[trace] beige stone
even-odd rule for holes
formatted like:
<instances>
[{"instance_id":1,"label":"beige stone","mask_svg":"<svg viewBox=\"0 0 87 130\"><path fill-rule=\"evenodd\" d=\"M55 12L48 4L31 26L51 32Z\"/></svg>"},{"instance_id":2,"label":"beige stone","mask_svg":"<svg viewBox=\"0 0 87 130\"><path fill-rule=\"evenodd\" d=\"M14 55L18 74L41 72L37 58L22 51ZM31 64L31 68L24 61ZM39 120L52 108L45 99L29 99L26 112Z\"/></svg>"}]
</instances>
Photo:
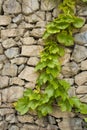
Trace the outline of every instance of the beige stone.
<instances>
[{"instance_id":1,"label":"beige stone","mask_svg":"<svg viewBox=\"0 0 87 130\"><path fill-rule=\"evenodd\" d=\"M5 75L12 76L12 77L17 75L17 66L14 64L6 63L3 68L2 73L2 75Z\"/></svg>"},{"instance_id":2,"label":"beige stone","mask_svg":"<svg viewBox=\"0 0 87 130\"><path fill-rule=\"evenodd\" d=\"M35 29L34 29L30 32L31 36L37 37L38 38L42 37L42 36L44 33L45 29L43 28L37 28Z\"/></svg>"},{"instance_id":3,"label":"beige stone","mask_svg":"<svg viewBox=\"0 0 87 130\"><path fill-rule=\"evenodd\" d=\"M39 46L35 45L31 45L33 46L22 46L22 50L21 55L25 56L29 56L27 57L32 56L39 56L41 51L43 50L43 47L38 45Z\"/></svg>"},{"instance_id":4,"label":"beige stone","mask_svg":"<svg viewBox=\"0 0 87 130\"><path fill-rule=\"evenodd\" d=\"M57 107L53 107L53 113L52 111L51 115L57 118L62 118L60 117L64 118L71 117L69 118L74 117L74 113L70 112L61 112L61 110Z\"/></svg>"},{"instance_id":5,"label":"beige stone","mask_svg":"<svg viewBox=\"0 0 87 130\"><path fill-rule=\"evenodd\" d=\"M10 14L17 14L21 12L21 5L19 4L20 3L15 0L6 0L3 5L3 9L5 13Z\"/></svg>"},{"instance_id":6,"label":"beige stone","mask_svg":"<svg viewBox=\"0 0 87 130\"><path fill-rule=\"evenodd\" d=\"M76 92L78 94L83 94L87 93L87 86L83 85L85 86L81 86L77 87Z\"/></svg>"},{"instance_id":7,"label":"beige stone","mask_svg":"<svg viewBox=\"0 0 87 130\"><path fill-rule=\"evenodd\" d=\"M82 72L75 76L75 83L80 86L81 85L83 85L86 81L87 83L87 71L83 71L85 72Z\"/></svg>"},{"instance_id":8,"label":"beige stone","mask_svg":"<svg viewBox=\"0 0 87 130\"><path fill-rule=\"evenodd\" d=\"M25 64L27 62L27 58L23 57L19 57L12 59L11 62L13 64L22 65L20 64Z\"/></svg>"},{"instance_id":9,"label":"beige stone","mask_svg":"<svg viewBox=\"0 0 87 130\"><path fill-rule=\"evenodd\" d=\"M34 67L30 67L26 66L22 72L20 73L18 77L22 79L25 79L26 81L30 81L35 83L38 76L39 75L35 72Z\"/></svg>"},{"instance_id":10,"label":"beige stone","mask_svg":"<svg viewBox=\"0 0 87 130\"><path fill-rule=\"evenodd\" d=\"M68 61L69 63L70 58L70 54L68 53L67 53L62 57L60 59L61 65L65 65Z\"/></svg>"},{"instance_id":11,"label":"beige stone","mask_svg":"<svg viewBox=\"0 0 87 130\"><path fill-rule=\"evenodd\" d=\"M81 97L80 100L82 102L87 103L87 95L85 95Z\"/></svg>"},{"instance_id":12,"label":"beige stone","mask_svg":"<svg viewBox=\"0 0 87 130\"><path fill-rule=\"evenodd\" d=\"M0 76L0 88L2 88L7 87L9 82L9 78L6 76Z\"/></svg>"},{"instance_id":13,"label":"beige stone","mask_svg":"<svg viewBox=\"0 0 87 130\"><path fill-rule=\"evenodd\" d=\"M87 70L87 60L83 61L81 63L81 70Z\"/></svg>"},{"instance_id":14,"label":"beige stone","mask_svg":"<svg viewBox=\"0 0 87 130\"><path fill-rule=\"evenodd\" d=\"M24 91L23 87L17 86L13 86L9 88L7 88L2 90L2 101L5 102L12 102L16 101L23 96L23 91Z\"/></svg>"},{"instance_id":15,"label":"beige stone","mask_svg":"<svg viewBox=\"0 0 87 130\"><path fill-rule=\"evenodd\" d=\"M75 87L71 87L68 91L68 93L70 97L75 96L76 96L76 92L75 94L76 88Z\"/></svg>"},{"instance_id":16,"label":"beige stone","mask_svg":"<svg viewBox=\"0 0 87 130\"><path fill-rule=\"evenodd\" d=\"M7 39L6 39L2 42L2 46L7 49L8 48L15 46L16 46L16 42L13 40L15 39L9 38Z\"/></svg>"},{"instance_id":17,"label":"beige stone","mask_svg":"<svg viewBox=\"0 0 87 130\"><path fill-rule=\"evenodd\" d=\"M36 42L33 37L26 37L21 39L24 45L31 45L36 43Z\"/></svg>"},{"instance_id":18,"label":"beige stone","mask_svg":"<svg viewBox=\"0 0 87 130\"><path fill-rule=\"evenodd\" d=\"M19 36L23 36L24 32L24 29L4 29L6 30L1 30L1 38L14 37Z\"/></svg>"},{"instance_id":19,"label":"beige stone","mask_svg":"<svg viewBox=\"0 0 87 130\"><path fill-rule=\"evenodd\" d=\"M2 102L1 95L0 93L0 95L0 106Z\"/></svg>"},{"instance_id":20,"label":"beige stone","mask_svg":"<svg viewBox=\"0 0 87 130\"><path fill-rule=\"evenodd\" d=\"M14 109L8 108L1 108L0 111L0 115L2 116L14 113L15 112Z\"/></svg>"},{"instance_id":21,"label":"beige stone","mask_svg":"<svg viewBox=\"0 0 87 130\"><path fill-rule=\"evenodd\" d=\"M0 45L0 54L3 54L4 51L2 45Z\"/></svg>"},{"instance_id":22,"label":"beige stone","mask_svg":"<svg viewBox=\"0 0 87 130\"><path fill-rule=\"evenodd\" d=\"M4 25L2 26L7 25L9 25L11 22L11 18L8 14L8 16L2 15L0 15L0 25Z\"/></svg>"},{"instance_id":23,"label":"beige stone","mask_svg":"<svg viewBox=\"0 0 87 130\"><path fill-rule=\"evenodd\" d=\"M38 0L23 0L22 7L22 12L25 14L29 14L39 9L39 4Z\"/></svg>"},{"instance_id":24,"label":"beige stone","mask_svg":"<svg viewBox=\"0 0 87 130\"><path fill-rule=\"evenodd\" d=\"M39 58L35 57L30 57L27 63L29 65L30 65L37 66L35 65L39 62Z\"/></svg>"},{"instance_id":25,"label":"beige stone","mask_svg":"<svg viewBox=\"0 0 87 130\"><path fill-rule=\"evenodd\" d=\"M24 81L18 77L13 77L15 78L10 78L10 85L20 85L20 86L24 85Z\"/></svg>"},{"instance_id":26,"label":"beige stone","mask_svg":"<svg viewBox=\"0 0 87 130\"><path fill-rule=\"evenodd\" d=\"M29 115L26 115L22 116L16 116L18 117L18 121L22 123L34 123L33 117Z\"/></svg>"},{"instance_id":27,"label":"beige stone","mask_svg":"<svg viewBox=\"0 0 87 130\"><path fill-rule=\"evenodd\" d=\"M27 88L29 88L34 89L35 87L35 83L31 82L27 82L29 83L26 83L24 87Z\"/></svg>"}]
</instances>

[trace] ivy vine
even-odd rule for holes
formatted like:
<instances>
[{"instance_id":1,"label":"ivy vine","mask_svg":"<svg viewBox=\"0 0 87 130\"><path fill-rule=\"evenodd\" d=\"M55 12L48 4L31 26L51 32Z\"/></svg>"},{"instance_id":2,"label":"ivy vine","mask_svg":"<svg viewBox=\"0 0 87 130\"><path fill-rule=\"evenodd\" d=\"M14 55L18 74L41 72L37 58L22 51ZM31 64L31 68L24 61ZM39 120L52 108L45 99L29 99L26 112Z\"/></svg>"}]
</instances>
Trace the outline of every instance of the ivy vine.
<instances>
[{"instance_id":1,"label":"ivy vine","mask_svg":"<svg viewBox=\"0 0 87 130\"><path fill-rule=\"evenodd\" d=\"M39 63L37 64L35 70L39 72L39 74L38 78L36 82L36 86L34 90L30 89L28 89L25 91L24 92L23 97L18 100L15 104L15 107L18 112L20 112L20 114L24 114L31 110L36 111L39 116L45 116L50 113L52 112L53 106L55 103L60 107L62 111L72 111L73 107L75 112L79 112L82 114L87 114L87 105L84 103L80 102L80 100L76 97L71 97L68 95L68 91L70 88L70 84L68 83L64 80L59 78L59 75L61 71L61 66L60 59L63 55L64 56L65 51L65 47L69 46L68 47L73 45L74 44L73 31L76 28L81 28L84 24L84 20L81 18L77 16L76 16L74 11L76 2L73 0L62 0L64 1L60 4L59 8L61 11L61 12L56 19L55 19L46 26L46 30L43 36L43 37L45 44L44 49L41 54ZM86 2L87 0L83 0L83 2Z\"/></svg>"}]
</instances>

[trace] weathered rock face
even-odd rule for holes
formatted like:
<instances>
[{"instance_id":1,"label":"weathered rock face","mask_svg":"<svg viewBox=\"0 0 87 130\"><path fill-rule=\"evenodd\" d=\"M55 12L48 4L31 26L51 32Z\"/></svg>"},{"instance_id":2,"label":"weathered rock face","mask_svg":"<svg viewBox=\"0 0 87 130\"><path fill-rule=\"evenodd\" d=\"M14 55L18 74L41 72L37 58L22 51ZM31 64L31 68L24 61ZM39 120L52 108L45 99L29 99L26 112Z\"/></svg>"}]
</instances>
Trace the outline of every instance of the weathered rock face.
<instances>
[{"instance_id":1,"label":"weathered rock face","mask_svg":"<svg viewBox=\"0 0 87 130\"><path fill-rule=\"evenodd\" d=\"M43 49L45 44L42 38L47 23L51 21L59 15L60 11L58 8L59 3L62 0L0 0L0 130L87 130L86 126L80 117L71 112L67 113L68 112L61 112L58 107L54 107L53 113L50 114L46 117L38 119L36 111L30 111L24 115L22 115L14 109L14 104L21 96L22 98L23 92L27 89L35 89L36 85L36 81L38 77L39 73L35 71L35 67L40 59L40 54ZM87 5L85 4L83 8L82 4L78 6L76 11L79 16L83 17L85 23L83 27L79 30L75 29L74 39L75 43L74 47L65 48L65 55L59 59L62 65L61 69L61 73L59 76L60 79L63 79L70 83L71 87L68 91L69 97L76 96L83 102L87 103Z\"/></svg>"}]
</instances>

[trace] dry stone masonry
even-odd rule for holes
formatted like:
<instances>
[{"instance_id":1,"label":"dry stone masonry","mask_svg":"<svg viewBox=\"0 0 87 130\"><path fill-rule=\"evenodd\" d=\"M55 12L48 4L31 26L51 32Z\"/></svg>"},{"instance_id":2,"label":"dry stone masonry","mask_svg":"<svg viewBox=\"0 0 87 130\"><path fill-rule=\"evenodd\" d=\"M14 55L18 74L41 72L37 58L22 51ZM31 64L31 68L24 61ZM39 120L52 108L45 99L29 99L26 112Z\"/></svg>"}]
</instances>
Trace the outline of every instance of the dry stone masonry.
<instances>
[{"instance_id":1,"label":"dry stone masonry","mask_svg":"<svg viewBox=\"0 0 87 130\"><path fill-rule=\"evenodd\" d=\"M40 119L37 116L35 112L30 112L22 116L14 109L13 104L19 98L23 96L23 91L27 88L34 89L37 77L38 77L38 73L35 72L34 69L39 60L40 53L43 49L44 43L42 39L42 36L45 30L45 25L53 19L56 18L59 13L57 8L60 1L56 3L56 0L0 0L0 130L87 130L87 124L83 122L82 116L72 113L62 112L55 106L52 114L47 116ZM85 25L78 31L76 30L74 37L75 41L75 45L69 48L66 48L66 52L65 56L60 59L62 65L62 69L60 77L67 81L71 84L71 88L68 95L73 96L77 95L81 101L87 103L87 24L85 21ZM87 5L78 5L77 10L77 14L82 17L87 21Z\"/></svg>"}]
</instances>

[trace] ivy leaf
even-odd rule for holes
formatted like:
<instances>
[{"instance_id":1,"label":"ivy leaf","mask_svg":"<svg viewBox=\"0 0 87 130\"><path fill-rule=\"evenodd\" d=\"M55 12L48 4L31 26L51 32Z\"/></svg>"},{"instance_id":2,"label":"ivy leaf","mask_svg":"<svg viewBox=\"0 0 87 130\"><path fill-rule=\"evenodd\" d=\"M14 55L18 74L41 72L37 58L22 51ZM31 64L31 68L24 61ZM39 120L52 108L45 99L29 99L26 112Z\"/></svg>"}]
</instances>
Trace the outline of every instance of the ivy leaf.
<instances>
[{"instance_id":1,"label":"ivy leaf","mask_svg":"<svg viewBox=\"0 0 87 130\"><path fill-rule=\"evenodd\" d=\"M56 25L58 29L63 30L67 28L68 28L69 24L70 23L65 22L61 22Z\"/></svg>"},{"instance_id":2,"label":"ivy leaf","mask_svg":"<svg viewBox=\"0 0 87 130\"><path fill-rule=\"evenodd\" d=\"M36 65L35 70L36 71L41 70L47 66L45 65L47 65L45 61L44 62L40 62Z\"/></svg>"},{"instance_id":3,"label":"ivy leaf","mask_svg":"<svg viewBox=\"0 0 87 130\"><path fill-rule=\"evenodd\" d=\"M76 28L81 28L84 24L84 20L82 18L76 17L74 19L73 26Z\"/></svg>"},{"instance_id":4,"label":"ivy leaf","mask_svg":"<svg viewBox=\"0 0 87 130\"><path fill-rule=\"evenodd\" d=\"M50 86L48 86L45 90L45 92L48 96L49 98L53 96L54 94L54 88L53 88Z\"/></svg>"},{"instance_id":5,"label":"ivy leaf","mask_svg":"<svg viewBox=\"0 0 87 130\"><path fill-rule=\"evenodd\" d=\"M87 118L84 118L84 121L87 122Z\"/></svg>"},{"instance_id":6,"label":"ivy leaf","mask_svg":"<svg viewBox=\"0 0 87 130\"><path fill-rule=\"evenodd\" d=\"M38 107L39 103L39 102L35 100L31 100L30 102L29 100L29 105L28 105L30 109L34 110Z\"/></svg>"},{"instance_id":7,"label":"ivy leaf","mask_svg":"<svg viewBox=\"0 0 87 130\"><path fill-rule=\"evenodd\" d=\"M46 70L47 75L48 74L53 74L51 75L55 78L58 74L58 68L56 67L53 69L52 69L48 67Z\"/></svg>"},{"instance_id":8,"label":"ivy leaf","mask_svg":"<svg viewBox=\"0 0 87 130\"><path fill-rule=\"evenodd\" d=\"M58 53L61 57L64 56L65 52L64 47L58 46L59 50L59 53Z\"/></svg>"},{"instance_id":9,"label":"ivy leaf","mask_svg":"<svg viewBox=\"0 0 87 130\"><path fill-rule=\"evenodd\" d=\"M80 113L83 114L87 114L87 104L83 103L80 102L81 106L80 104L79 110L80 108Z\"/></svg>"},{"instance_id":10,"label":"ivy leaf","mask_svg":"<svg viewBox=\"0 0 87 130\"><path fill-rule=\"evenodd\" d=\"M73 107L80 108L81 104L80 100L76 97L71 97L69 101L70 101L70 103Z\"/></svg>"},{"instance_id":11,"label":"ivy leaf","mask_svg":"<svg viewBox=\"0 0 87 130\"><path fill-rule=\"evenodd\" d=\"M29 98L27 97L23 97L17 101L15 107L15 108L19 113L20 111L21 116L22 115L28 112L29 108Z\"/></svg>"},{"instance_id":12,"label":"ivy leaf","mask_svg":"<svg viewBox=\"0 0 87 130\"><path fill-rule=\"evenodd\" d=\"M43 35L43 38L44 40L48 38L51 34L46 31L45 31Z\"/></svg>"},{"instance_id":13,"label":"ivy leaf","mask_svg":"<svg viewBox=\"0 0 87 130\"><path fill-rule=\"evenodd\" d=\"M65 32L66 33L63 32L57 35L57 39L59 43L65 45L66 46L70 46L74 44L74 40L73 37Z\"/></svg>"},{"instance_id":14,"label":"ivy leaf","mask_svg":"<svg viewBox=\"0 0 87 130\"><path fill-rule=\"evenodd\" d=\"M52 113L52 106L48 104L43 104L45 105L41 105L38 109L40 112L41 110L42 115L45 116L48 114Z\"/></svg>"},{"instance_id":15,"label":"ivy leaf","mask_svg":"<svg viewBox=\"0 0 87 130\"><path fill-rule=\"evenodd\" d=\"M83 2L87 2L87 0L82 0Z\"/></svg>"},{"instance_id":16,"label":"ivy leaf","mask_svg":"<svg viewBox=\"0 0 87 130\"><path fill-rule=\"evenodd\" d=\"M70 84L64 80L58 80L59 83L66 91L69 90L70 86Z\"/></svg>"}]
</instances>

